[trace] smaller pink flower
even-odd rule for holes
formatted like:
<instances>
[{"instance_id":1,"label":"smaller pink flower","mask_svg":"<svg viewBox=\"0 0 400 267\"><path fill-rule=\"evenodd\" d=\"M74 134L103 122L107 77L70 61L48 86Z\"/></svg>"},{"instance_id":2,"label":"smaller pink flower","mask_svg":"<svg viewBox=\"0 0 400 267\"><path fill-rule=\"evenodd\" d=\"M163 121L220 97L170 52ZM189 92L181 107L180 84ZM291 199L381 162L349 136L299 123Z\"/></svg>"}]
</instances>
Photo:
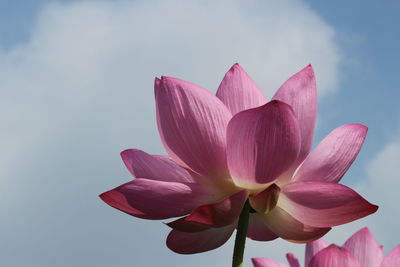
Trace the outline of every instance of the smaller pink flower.
<instances>
[{"instance_id":1,"label":"smaller pink flower","mask_svg":"<svg viewBox=\"0 0 400 267\"><path fill-rule=\"evenodd\" d=\"M328 245L325 241L321 239L311 242L306 245L305 260L305 267L391 267L400 266L400 244L396 247L385 256L383 256L382 247L376 241L369 229L366 227L361 229L350 237L341 247L334 244ZM254 267L287 267L287 265L281 263L270 259L262 258L253 258L252 260ZM286 256L290 267L301 267L298 260L293 254L288 253Z\"/></svg>"}]
</instances>

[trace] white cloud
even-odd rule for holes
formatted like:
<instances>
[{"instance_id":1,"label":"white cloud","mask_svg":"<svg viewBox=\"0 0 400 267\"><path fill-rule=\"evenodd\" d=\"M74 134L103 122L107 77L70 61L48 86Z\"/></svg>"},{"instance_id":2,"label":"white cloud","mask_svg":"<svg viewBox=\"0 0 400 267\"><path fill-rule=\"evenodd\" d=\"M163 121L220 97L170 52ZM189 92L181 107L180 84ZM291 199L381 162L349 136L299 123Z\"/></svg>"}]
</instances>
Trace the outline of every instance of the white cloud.
<instances>
[{"instance_id":1,"label":"white cloud","mask_svg":"<svg viewBox=\"0 0 400 267\"><path fill-rule=\"evenodd\" d=\"M4 241L0 246L5 261L14 266L131 266L133 257L138 265L157 266L162 262L207 266L220 259L225 261L220 266L230 261L230 245L210 253L189 257L177 256L166 249L163 240L168 229L160 223L143 221L128 217L109 208L97 198L97 194L128 179L128 174L119 161L118 151L130 147L138 147L153 153L163 153L155 125L153 97L153 78L162 74L177 77L200 84L213 91L231 64L239 61L269 96L288 77L310 62L315 66L320 94L334 91L338 80L339 51L334 41L335 31L302 2L294 0L276 1L174 1L86 1L67 4L53 4L44 8L33 25L30 40L0 53L0 110L2 125L0 136L0 159L2 163L0 189L2 195L0 233ZM272 244L251 244L253 248L267 253ZM23 257L19 256L21 251L27 254Z\"/></svg>"}]
</instances>

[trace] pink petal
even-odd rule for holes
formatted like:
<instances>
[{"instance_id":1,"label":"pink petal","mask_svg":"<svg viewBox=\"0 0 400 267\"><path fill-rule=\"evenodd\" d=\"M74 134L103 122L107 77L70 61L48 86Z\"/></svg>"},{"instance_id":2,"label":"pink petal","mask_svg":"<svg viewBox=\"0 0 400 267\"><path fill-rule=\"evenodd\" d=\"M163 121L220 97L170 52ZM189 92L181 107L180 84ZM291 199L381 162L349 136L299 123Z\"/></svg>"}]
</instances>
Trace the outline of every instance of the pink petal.
<instances>
[{"instance_id":1,"label":"pink petal","mask_svg":"<svg viewBox=\"0 0 400 267\"><path fill-rule=\"evenodd\" d=\"M157 156L151 155L143 151L136 149L128 149L121 152L121 156L123 161L130 172L134 177L151 179L154 180L166 181L187 182L194 182L186 170L182 168L169 158L164 156Z\"/></svg>"},{"instance_id":2,"label":"pink petal","mask_svg":"<svg viewBox=\"0 0 400 267\"><path fill-rule=\"evenodd\" d=\"M398 245L398 246L391 251L390 251L388 255L385 256L380 266L381 267L387 267L400 266L400 245Z\"/></svg>"},{"instance_id":3,"label":"pink petal","mask_svg":"<svg viewBox=\"0 0 400 267\"><path fill-rule=\"evenodd\" d=\"M264 215L263 214L255 213L251 213L249 218L249 222L247 236L249 238L256 241L270 241L275 239L279 237L269 229L266 225L263 220Z\"/></svg>"},{"instance_id":4,"label":"pink petal","mask_svg":"<svg viewBox=\"0 0 400 267\"><path fill-rule=\"evenodd\" d=\"M199 253L211 250L219 247L225 243L229 239L233 232L236 226L236 223L220 228L212 228L199 232L194 232L190 233L186 232L181 232L176 230L172 230L168 236L166 241L168 248L177 253L182 254L190 254Z\"/></svg>"},{"instance_id":5,"label":"pink petal","mask_svg":"<svg viewBox=\"0 0 400 267\"><path fill-rule=\"evenodd\" d=\"M147 219L163 219L185 215L189 213L197 207L206 204L212 203L218 201L220 197L218 194L205 190L203 186L193 183L188 183L168 182L139 178L115 188L100 195L100 198L109 205L124 212L137 217Z\"/></svg>"},{"instance_id":6,"label":"pink petal","mask_svg":"<svg viewBox=\"0 0 400 267\"><path fill-rule=\"evenodd\" d=\"M167 224L169 226L177 230L186 232L190 232L202 230L212 227L222 227L233 223L239 216L242 210L248 195L247 191L243 190L217 203L201 206L195 209L190 215Z\"/></svg>"},{"instance_id":7,"label":"pink petal","mask_svg":"<svg viewBox=\"0 0 400 267\"><path fill-rule=\"evenodd\" d=\"M206 230L211 228L213 228L209 226L195 221L187 221L186 218L188 217L184 217L168 223L165 224L167 225L173 229L182 232L198 232Z\"/></svg>"},{"instance_id":8,"label":"pink petal","mask_svg":"<svg viewBox=\"0 0 400 267\"><path fill-rule=\"evenodd\" d=\"M335 245L330 245L330 246L320 251L313 257L308 266L309 267L361 267L357 260L347 249L339 247Z\"/></svg>"},{"instance_id":9,"label":"pink petal","mask_svg":"<svg viewBox=\"0 0 400 267\"><path fill-rule=\"evenodd\" d=\"M308 267L311 260L313 256L319 252L321 250L327 247L328 245L323 239L319 239L312 242L306 244L305 263L305 267Z\"/></svg>"},{"instance_id":10,"label":"pink petal","mask_svg":"<svg viewBox=\"0 0 400 267\"><path fill-rule=\"evenodd\" d=\"M280 237L289 241L297 243L305 243L313 241L321 237L327 233L331 228L318 228L306 225L301 222L293 217L277 205L275 208L263 217L264 222L270 230Z\"/></svg>"},{"instance_id":11,"label":"pink petal","mask_svg":"<svg viewBox=\"0 0 400 267\"><path fill-rule=\"evenodd\" d=\"M314 133L316 119L317 103L317 92L315 78L313 69L311 65L308 65L302 70L291 77L280 87L273 97L273 99L282 101L292 106L299 123L301 135L301 148L297 162L300 163L307 155L311 149Z\"/></svg>"},{"instance_id":12,"label":"pink petal","mask_svg":"<svg viewBox=\"0 0 400 267\"><path fill-rule=\"evenodd\" d=\"M352 164L359 152L364 142L367 132L367 127L356 123L341 126L332 131L328 136L324 138L320 144L311 152L300 166L294 175L294 180L300 181L311 180L318 181L338 182L343 176Z\"/></svg>"},{"instance_id":13,"label":"pink petal","mask_svg":"<svg viewBox=\"0 0 400 267\"><path fill-rule=\"evenodd\" d=\"M300 267L300 264L297 258L294 254L290 253L288 253L287 252L286 257L289 263L290 267Z\"/></svg>"},{"instance_id":14,"label":"pink petal","mask_svg":"<svg viewBox=\"0 0 400 267\"><path fill-rule=\"evenodd\" d=\"M228 166L235 184L241 187L249 189L257 189L261 185L272 181L293 164L297 157L300 143L300 138L298 124L296 119L290 106L282 102L274 100L260 107L243 111L235 115L229 123L227 131L227 142Z\"/></svg>"},{"instance_id":15,"label":"pink petal","mask_svg":"<svg viewBox=\"0 0 400 267\"><path fill-rule=\"evenodd\" d=\"M279 197L280 189L277 185L273 184L271 186L256 195L249 198L251 206L255 210L260 213L267 213L275 207L277 203Z\"/></svg>"},{"instance_id":16,"label":"pink petal","mask_svg":"<svg viewBox=\"0 0 400 267\"><path fill-rule=\"evenodd\" d=\"M194 171L202 175L204 179L209 178L209 182L222 184L231 182L227 168L226 157L226 128L232 114L229 111L219 99L209 92L201 87L185 81L175 78L163 77L162 80L156 80L155 87L158 129L165 148L172 159L184 167L190 168Z\"/></svg>"},{"instance_id":17,"label":"pink petal","mask_svg":"<svg viewBox=\"0 0 400 267\"><path fill-rule=\"evenodd\" d=\"M225 75L217 91L216 95L226 106L230 110L233 115L241 111L252 108L260 106L266 103L266 99L262 92L252 79L244 70L238 63L235 63Z\"/></svg>"},{"instance_id":18,"label":"pink petal","mask_svg":"<svg viewBox=\"0 0 400 267\"><path fill-rule=\"evenodd\" d=\"M314 182L308 181L306 182L297 182L291 183L282 188L279 200L277 205L281 207L292 216L305 224L317 227L329 227L347 223L374 213L378 207L368 202L353 190L343 185L327 182Z\"/></svg>"},{"instance_id":19,"label":"pink petal","mask_svg":"<svg viewBox=\"0 0 400 267\"><path fill-rule=\"evenodd\" d=\"M265 258L253 258L251 259L254 267L286 267L288 266L277 261Z\"/></svg>"},{"instance_id":20,"label":"pink petal","mask_svg":"<svg viewBox=\"0 0 400 267\"><path fill-rule=\"evenodd\" d=\"M365 227L360 230L351 236L345 243L342 247L348 249L358 260L361 266L366 267L375 267L379 266L383 258L382 250L372 234L369 229Z\"/></svg>"}]
</instances>

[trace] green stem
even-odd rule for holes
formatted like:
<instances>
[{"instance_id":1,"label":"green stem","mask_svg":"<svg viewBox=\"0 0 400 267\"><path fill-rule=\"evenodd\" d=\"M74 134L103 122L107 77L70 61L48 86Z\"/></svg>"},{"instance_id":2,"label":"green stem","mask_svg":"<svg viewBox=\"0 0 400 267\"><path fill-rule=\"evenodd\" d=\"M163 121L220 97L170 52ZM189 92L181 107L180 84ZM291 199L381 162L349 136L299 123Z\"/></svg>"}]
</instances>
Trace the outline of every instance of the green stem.
<instances>
[{"instance_id":1,"label":"green stem","mask_svg":"<svg viewBox=\"0 0 400 267\"><path fill-rule=\"evenodd\" d=\"M249 219L250 211L250 206L249 201L248 199L244 205L244 206L240 215L236 234L235 241L233 256L232 267L242 267L243 265L243 258L245 246L246 237L248 228Z\"/></svg>"}]
</instances>

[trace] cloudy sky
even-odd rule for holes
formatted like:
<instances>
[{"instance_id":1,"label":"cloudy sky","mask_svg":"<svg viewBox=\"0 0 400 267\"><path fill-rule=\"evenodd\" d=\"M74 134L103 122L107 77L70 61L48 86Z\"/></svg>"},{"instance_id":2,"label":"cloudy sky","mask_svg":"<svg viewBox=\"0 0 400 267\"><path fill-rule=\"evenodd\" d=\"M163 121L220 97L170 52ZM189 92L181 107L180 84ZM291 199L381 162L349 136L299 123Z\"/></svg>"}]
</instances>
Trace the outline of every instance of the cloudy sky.
<instances>
[{"instance_id":1,"label":"cloudy sky","mask_svg":"<svg viewBox=\"0 0 400 267\"><path fill-rule=\"evenodd\" d=\"M400 96L398 66L400 55L399 2L394 0L372 1L347 1L287 0L273 1L260 0L182 1L176 0L104 1L0 0L0 250L1 263L7 266L26 267L49 266L229 266L233 240L217 250L197 255L183 256L169 251L164 243L169 228L160 222L136 219L111 208L99 200L98 194L125 182L131 178L119 158L119 151L128 148L138 148L154 154L164 154L156 128L153 92L153 78L162 75L178 77L202 85L214 93L224 74L233 63L239 61L269 97L291 75L311 62L315 68L319 93L319 112L315 144L334 128L345 123L359 122L370 127L367 140L355 163L345 177L343 183L354 187L371 202L381 205L378 213L362 220L336 228L325 237L327 241L342 244L351 233L364 226L369 226L387 252L400 242L400 234L398 210L400 179L397 169L400 162ZM245 258L266 256L282 260L287 250L302 255L303 246L279 240L267 243L248 242Z\"/></svg>"}]
</instances>

